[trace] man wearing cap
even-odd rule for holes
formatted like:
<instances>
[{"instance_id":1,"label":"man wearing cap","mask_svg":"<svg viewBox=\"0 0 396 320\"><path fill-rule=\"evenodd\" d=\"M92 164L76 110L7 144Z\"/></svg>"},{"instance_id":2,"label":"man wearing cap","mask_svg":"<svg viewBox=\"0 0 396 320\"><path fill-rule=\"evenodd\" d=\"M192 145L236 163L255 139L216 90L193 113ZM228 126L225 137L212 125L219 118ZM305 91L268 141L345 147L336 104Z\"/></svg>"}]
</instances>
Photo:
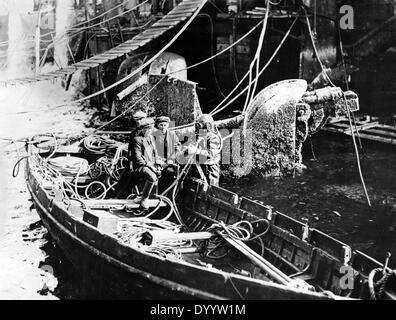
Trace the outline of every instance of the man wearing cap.
<instances>
[{"instance_id":1,"label":"man wearing cap","mask_svg":"<svg viewBox=\"0 0 396 320\"><path fill-rule=\"evenodd\" d=\"M206 179L210 185L219 186L220 172L220 165L222 144L222 138L215 125L213 118L208 114L202 114L197 120L195 126L197 143L193 143L186 148L189 155L196 155L196 161L197 169L200 174L202 178ZM203 173L204 177L202 177Z\"/></svg>"},{"instance_id":2,"label":"man wearing cap","mask_svg":"<svg viewBox=\"0 0 396 320\"><path fill-rule=\"evenodd\" d=\"M179 140L177 136L174 132L169 130L170 118L165 116L160 117L156 118L155 125L157 130L154 131L153 134L156 144L157 151L159 156L163 158L168 163L174 163L175 159L175 154L180 148L180 144Z\"/></svg>"},{"instance_id":3,"label":"man wearing cap","mask_svg":"<svg viewBox=\"0 0 396 320\"><path fill-rule=\"evenodd\" d=\"M155 146L155 142L152 133L154 126L154 120L151 118L146 118L139 121L138 131L137 135L133 138L132 145L132 161L135 173L145 179L144 187L142 192L141 207L143 209L148 209L148 199L153 188L157 183L163 167L164 163L158 156Z\"/></svg>"},{"instance_id":4,"label":"man wearing cap","mask_svg":"<svg viewBox=\"0 0 396 320\"><path fill-rule=\"evenodd\" d=\"M133 140L136 135L138 131L139 122L144 119L147 118L147 113L146 113L142 111L138 111L132 115L131 128L131 132L129 137L128 154L128 158L130 162L130 168L132 172L133 170L132 163L133 148L132 146Z\"/></svg>"},{"instance_id":5,"label":"man wearing cap","mask_svg":"<svg viewBox=\"0 0 396 320\"><path fill-rule=\"evenodd\" d=\"M170 118L165 116L161 116L156 118L155 125L157 130L153 132L154 139L156 144L156 148L159 156L165 160L166 166L162 173L162 179L165 185L169 184L169 182L175 178L177 173L178 167L176 161L176 154L180 149L180 143L178 138L176 134L169 130Z\"/></svg>"},{"instance_id":6,"label":"man wearing cap","mask_svg":"<svg viewBox=\"0 0 396 320\"><path fill-rule=\"evenodd\" d=\"M133 156L134 152L133 145L133 141L138 131L139 122L147 117L146 113L142 111L137 111L132 115L131 128L131 132L129 138L127 158L128 156L128 166L123 172L117 185L117 189L115 197L123 199L129 196L131 192L129 186L133 185L133 178L134 180L133 174L134 170L133 161Z\"/></svg>"}]
</instances>

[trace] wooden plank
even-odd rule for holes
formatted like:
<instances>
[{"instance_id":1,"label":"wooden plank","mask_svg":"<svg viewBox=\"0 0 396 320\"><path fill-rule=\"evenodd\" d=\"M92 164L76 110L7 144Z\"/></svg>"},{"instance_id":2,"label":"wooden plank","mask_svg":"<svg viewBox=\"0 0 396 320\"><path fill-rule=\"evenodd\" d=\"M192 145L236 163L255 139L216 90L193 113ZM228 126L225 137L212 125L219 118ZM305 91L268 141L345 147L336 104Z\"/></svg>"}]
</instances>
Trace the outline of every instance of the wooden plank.
<instances>
[{"instance_id":1,"label":"wooden plank","mask_svg":"<svg viewBox=\"0 0 396 320\"><path fill-rule=\"evenodd\" d=\"M181 22L179 21L165 21L163 22L158 22L153 25L154 29L155 27L159 27L172 26L173 27L179 24Z\"/></svg>"},{"instance_id":2,"label":"wooden plank","mask_svg":"<svg viewBox=\"0 0 396 320\"><path fill-rule=\"evenodd\" d=\"M112 58L117 58L117 55L114 53L103 53L98 56Z\"/></svg>"},{"instance_id":3,"label":"wooden plank","mask_svg":"<svg viewBox=\"0 0 396 320\"><path fill-rule=\"evenodd\" d=\"M133 44L133 38L129 40L124 42L121 44L113 48L113 49L124 45L129 45ZM136 34L135 36L137 36Z\"/></svg>"},{"instance_id":4,"label":"wooden plank","mask_svg":"<svg viewBox=\"0 0 396 320\"><path fill-rule=\"evenodd\" d=\"M174 12L181 14L186 14L190 16L192 16L190 15L196 11L196 8L192 8L190 9L183 9L177 10Z\"/></svg>"},{"instance_id":5,"label":"wooden plank","mask_svg":"<svg viewBox=\"0 0 396 320\"><path fill-rule=\"evenodd\" d=\"M180 18L186 18L191 16L191 14L187 13L188 14L184 13L173 12L175 13L170 13L166 16L167 17L161 20L167 19ZM162 21L160 20L156 22Z\"/></svg>"},{"instance_id":6,"label":"wooden plank","mask_svg":"<svg viewBox=\"0 0 396 320\"><path fill-rule=\"evenodd\" d=\"M139 42L140 44L143 39L143 41L149 39L149 37L142 34L141 34L139 35L134 38L134 40Z\"/></svg>"},{"instance_id":7,"label":"wooden plank","mask_svg":"<svg viewBox=\"0 0 396 320\"><path fill-rule=\"evenodd\" d=\"M40 74L40 76L53 77L54 76L53 72L48 73Z\"/></svg>"},{"instance_id":8,"label":"wooden plank","mask_svg":"<svg viewBox=\"0 0 396 320\"><path fill-rule=\"evenodd\" d=\"M73 71L69 71L71 72L63 70L58 70L54 71L54 74L61 75L66 75L70 74L76 71L78 69L74 69L74 71L72 72Z\"/></svg>"},{"instance_id":9,"label":"wooden plank","mask_svg":"<svg viewBox=\"0 0 396 320\"><path fill-rule=\"evenodd\" d=\"M77 69L77 68L73 66L71 66L61 69L60 70L64 72L68 72L67 73L71 71L71 72L75 72Z\"/></svg>"},{"instance_id":10,"label":"wooden plank","mask_svg":"<svg viewBox=\"0 0 396 320\"><path fill-rule=\"evenodd\" d=\"M150 40L148 41L151 41L158 38L159 37L164 33L161 32L159 33L154 33L149 35L145 35L146 38Z\"/></svg>"},{"instance_id":11,"label":"wooden plank","mask_svg":"<svg viewBox=\"0 0 396 320\"><path fill-rule=\"evenodd\" d=\"M87 66L91 67L95 67L99 65L99 63L92 61L86 60L84 60L80 62L77 64L81 64L83 68L84 67Z\"/></svg>"},{"instance_id":12,"label":"wooden plank","mask_svg":"<svg viewBox=\"0 0 396 320\"><path fill-rule=\"evenodd\" d=\"M97 63L103 64L108 62L110 60L106 58L92 57L89 59L88 60L88 61L99 62Z\"/></svg>"},{"instance_id":13,"label":"wooden plank","mask_svg":"<svg viewBox=\"0 0 396 320\"><path fill-rule=\"evenodd\" d=\"M194 11L200 6L193 3L189 4L190 3L183 3L181 4L175 9L179 10L190 9L194 9Z\"/></svg>"},{"instance_id":14,"label":"wooden plank","mask_svg":"<svg viewBox=\"0 0 396 320\"><path fill-rule=\"evenodd\" d=\"M129 49L127 50L133 50L131 51L138 49L140 47L137 42L136 40L133 44L120 45L120 46L115 47L115 49L120 50L127 48Z\"/></svg>"},{"instance_id":15,"label":"wooden plank","mask_svg":"<svg viewBox=\"0 0 396 320\"><path fill-rule=\"evenodd\" d=\"M94 209L106 209L120 207L127 207L130 209L138 209L140 206L140 198L135 199L137 200L125 200L119 199L97 200L83 200L83 202L86 208ZM159 205L160 201L156 199L149 199L148 202L149 207L151 208L155 207ZM167 203L163 202L162 201L161 207L165 207Z\"/></svg>"},{"instance_id":16,"label":"wooden plank","mask_svg":"<svg viewBox=\"0 0 396 320\"><path fill-rule=\"evenodd\" d=\"M23 82L21 83L31 83L39 81L36 79L38 78L27 77L26 78L22 78L18 80Z\"/></svg>"},{"instance_id":17,"label":"wooden plank","mask_svg":"<svg viewBox=\"0 0 396 320\"><path fill-rule=\"evenodd\" d=\"M89 68L93 67L93 64L88 62L85 62L85 60L80 62L79 62L74 65L76 67L80 69L80 68L89 67Z\"/></svg>"},{"instance_id":18,"label":"wooden plank","mask_svg":"<svg viewBox=\"0 0 396 320\"><path fill-rule=\"evenodd\" d=\"M202 3L202 0L185 0L181 3L185 3L190 4L194 3L198 6L197 7Z\"/></svg>"},{"instance_id":19,"label":"wooden plank","mask_svg":"<svg viewBox=\"0 0 396 320\"><path fill-rule=\"evenodd\" d=\"M125 49L119 48L121 49L115 50L110 51L115 54L125 54L125 52L127 52L131 49L127 48L123 48Z\"/></svg>"},{"instance_id":20,"label":"wooden plank","mask_svg":"<svg viewBox=\"0 0 396 320\"><path fill-rule=\"evenodd\" d=\"M205 2L207 1L197 0L192 0L188 1L183 1L176 7L179 7L183 5L195 5L197 7L203 3L201 2Z\"/></svg>"},{"instance_id":21,"label":"wooden plank","mask_svg":"<svg viewBox=\"0 0 396 320\"><path fill-rule=\"evenodd\" d=\"M151 39L153 37L157 38L158 37L162 35L162 32L157 32L153 31L149 33L142 34L143 37Z\"/></svg>"},{"instance_id":22,"label":"wooden plank","mask_svg":"<svg viewBox=\"0 0 396 320\"><path fill-rule=\"evenodd\" d=\"M359 135L361 139L365 139L374 141L379 142L395 145L396 145L396 141L395 139L387 138L377 136L367 135L369 134L360 133Z\"/></svg>"},{"instance_id":23,"label":"wooden plank","mask_svg":"<svg viewBox=\"0 0 396 320\"><path fill-rule=\"evenodd\" d=\"M396 132L396 127L387 125L379 124L377 125L379 126L375 126L385 131L387 131Z\"/></svg>"},{"instance_id":24,"label":"wooden plank","mask_svg":"<svg viewBox=\"0 0 396 320\"><path fill-rule=\"evenodd\" d=\"M39 81L44 80L42 81L49 80L53 77L51 76L38 75L37 77L36 75L36 79Z\"/></svg>"},{"instance_id":25,"label":"wooden plank","mask_svg":"<svg viewBox=\"0 0 396 320\"><path fill-rule=\"evenodd\" d=\"M179 15L181 16L177 16L167 17L157 22L168 21L177 21L181 22L187 19L189 17L185 15Z\"/></svg>"},{"instance_id":26,"label":"wooden plank","mask_svg":"<svg viewBox=\"0 0 396 320\"><path fill-rule=\"evenodd\" d=\"M116 54L108 54L106 55L100 55L92 57L93 58L94 58L98 60L100 59L107 60L107 62L114 60L116 60L119 56Z\"/></svg>"},{"instance_id":27,"label":"wooden plank","mask_svg":"<svg viewBox=\"0 0 396 320\"><path fill-rule=\"evenodd\" d=\"M117 51L114 51L114 53L121 54L121 55L127 53L134 51L135 51L133 47L125 47L117 49Z\"/></svg>"},{"instance_id":28,"label":"wooden plank","mask_svg":"<svg viewBox=\"0 0 396 320\"><path fill-rule=\"evenodd\" d=\"M146 44L152 40L152 39L145 37L143 38L137 39L138 42L139 40L139 45L142 46Z\"/></svg>"},{"instance_id":29,"label":"wooden plank","mask_svg":"<svg viewBox=\"0 0 396 320\"><path fill-rule=\"evenodd\" d=\"M364 124L360 124L358 123L356 127L357 127L358 130L363 130L368 129L370 128L379 126L379 122L377 121L373 122L372 122Z\"/></svg>"},{"instance_id":30,"label":"wooden plank","mask_svg":"<svg viewBox=\"0 0 396 320\"><path fill-rule=\"evenodd\" d=\"M110 50L109 51L113 50L114 49L116 50L117 49L125 47L131 47L136 46L136 43L135 38L138 36L135 36L131 41L127 42L124 43L117 46Z\"/></svg>"},{"instance_id":31,"label":"wooden plank","mask_svg":"<svg viewBox=\"0 0 396 320\"><path fill-rule=\"evenodd\" d=\"M162 28L158 28L146 30L146 31L141 34L143 35L158 34L163 33L170 29L170 27L166 27Z\"/></svg>"},{"instance_id":32,"label":"wooden plank","mask_svg":"<svg viewBox=\"0 0 396 320\"><path fill-rule=\"evenodd\" d=\"M386 138L396 138L396 133L393 133L380 130L376 130L372 128L368 130L363 130L358 132L360 133L371 134L375 136L380 136Z\"/></svg>"},{"instance_id":33,"label":"wooden plank","mask_svg":"<svg viewBox=\"0 0 396 320\"><path fill-rule=\"evenodd\" d=\"M82 70L88 70L92 68L98 67L99 65L98 63L97 65L83 66L82 66L77 69Z\"/></svg>"}]
</instances>

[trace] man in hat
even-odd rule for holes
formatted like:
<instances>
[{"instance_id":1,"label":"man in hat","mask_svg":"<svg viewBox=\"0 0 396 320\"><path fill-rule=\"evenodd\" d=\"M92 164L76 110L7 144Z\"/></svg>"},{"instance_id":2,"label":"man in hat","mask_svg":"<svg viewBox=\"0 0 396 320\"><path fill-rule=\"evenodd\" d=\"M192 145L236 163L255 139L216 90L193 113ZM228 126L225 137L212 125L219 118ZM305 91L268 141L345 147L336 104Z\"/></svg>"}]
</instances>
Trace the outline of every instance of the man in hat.
<instances>
[{"instance_id":1,"label":"man in hat","mask_svg":"<svg viewBox=\"0 0 396 320\"><path fill-rule=\"evenodd\" d=\"M174 132L169 130L170 118L165 116L161 116L156 118L155 125L157 130L153 132L154 139L156 144L156 148L159 156L164 159L166 165L162 173L162 181L164 185L168 185L175 178L177 174L178 166L176 162L176 155L179 150L180 152L180 144L179 140L177 136Z\"/></svg>"},{"instance_id":2,"label":"man in hat","mask_svg":"<svg viewBox=\"0 0 396 320\"><path fill-rule=\"evenodd\" d=\"M133 148L132 146L133 140L136 135L138 131L139 122L143 119L147 118L147 114L143 111L138 111L132 115L131 132L129 137L128 152L128 157L130 164L130 168L132 172L133 170L132 163Z\"/></svg>"},{"instance_id":3,"label":"man in hat","mask_svg":"<svg viewBox=\"0 0 396 320\"><path fill-rule=\"evenodd\" d=\"M145 182L142 193L141 204L141 209L148 209L148 201L152 190L156 186L163 167L164 163L158 156L155 146L155 142L152 134L154 127L154 120L151 118L147 118L140 120L138 128L139 129L137 135L133 138L132 145L132 161L135 173L139 176L144 178Z\"/></svg>"},{"instance_id":4,"label":"man in hat","mask_svg":"<svg viewBox=\"0 0 396 320\"><path fill-rule=\"evenodd\" d=\"M130 186L133 184L133 178L134 180L133 174L134 170L133 159L134 150L133 146L133 142L138 132L139 122L147 117L146 113L142 111L137 111L132 115L131 128L131 132L129 138L127 158L128 156L128 165L123 172L117 185L116 189L117 189L115 197L118 198L125 198L129 196L131 192Z\"/></svg>"},{"instance_id":5,"label":"man in hat","mask_svg":"<svg viewBox=\"0 0 396 320\"><path fill-rule=\"evenodd\" d=\"M200 174L205 176L203 177L210 185L219 186L220 172L220 166L222 143L222 137L215 126L214 119L208 114L202 114L197 120L195 126L197 143L192 143L187 148L188 155L196 155L196 163L197 169Z\"/></svg>"},{"instance_id":6,"label":"man in hat","mask_svg":"<svg viewBox=\"0 0 396 320\"><path fill-rule=\"evenodd\" d=\"M175 156L176 152L180 150L180 144L179 140L177 136L174 132L169 130L170 118L165 116L161 116L156 118L155 125L156 129L153 133L154 138L156 143L156 146L159 156L163 158L168 163L173 164L175 160Z\"/></svg>"}]
</instances>

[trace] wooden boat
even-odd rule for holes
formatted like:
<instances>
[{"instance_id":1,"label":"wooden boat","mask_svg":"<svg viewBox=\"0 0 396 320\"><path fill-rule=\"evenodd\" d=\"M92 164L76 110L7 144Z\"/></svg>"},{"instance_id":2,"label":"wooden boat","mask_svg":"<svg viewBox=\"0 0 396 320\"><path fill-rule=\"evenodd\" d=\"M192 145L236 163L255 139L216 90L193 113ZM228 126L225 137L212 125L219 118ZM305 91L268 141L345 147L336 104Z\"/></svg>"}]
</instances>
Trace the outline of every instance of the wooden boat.
<instances>
[{"instance_id":1,"label":"wooden boat","mask_svg":"<svg viewBox=\"0 0 396 320\"><path fill-rule=\"evenodd\" d=\"M46 169L51 159L58 162L67 156L71 159L83 159L91 165L97 163L104 154L87 152L80 148L60 147L54 152L40 150L33 142L28 147L28 158L25 172L27 184L37 210L46 228L80 275L83 285L98 298L141 299L348 299L396 299L396 278L391 270L374 259L323 233L253 200L244 198L224 189L205 185L199 180L187 178L180 182L180 189L174 200L178 207L173 215L169 215L170 201L151 200L156 212L149 218L160 222L166 216L170 217L167 223L184 224L177 236L189 233L191 241L188 247L175 249L178 255L157 252L149 248L154 242L155 232L149 240L133 244L122 241L120 225L129 221L141 221L135 200L111 199L87 200L78 186L84 181L88 183L96 180L91 173L79 176L80 168L72 181ZM227 227L248 225L252 228L248 241L242 241L231 235L233 230ZM81 198L71 199L69 192L62 187L62 182L73 186L73 182ZM213 238L218 246L219 252L213 249Z\"/></svg>"}]
</instances>

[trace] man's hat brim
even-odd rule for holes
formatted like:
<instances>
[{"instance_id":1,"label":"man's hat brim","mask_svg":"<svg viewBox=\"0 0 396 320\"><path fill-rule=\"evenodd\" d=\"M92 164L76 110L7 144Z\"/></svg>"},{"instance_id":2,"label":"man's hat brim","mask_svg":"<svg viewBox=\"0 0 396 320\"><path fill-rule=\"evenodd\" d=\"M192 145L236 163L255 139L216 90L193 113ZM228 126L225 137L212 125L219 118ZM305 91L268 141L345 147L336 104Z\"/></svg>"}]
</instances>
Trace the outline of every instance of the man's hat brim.
<instances>
[{"instance_id":1,"label":"man's hat brim","mask_svg":"<svg viewBox=\"0 0 396 320\"><path fill-rule=\"evenodd\" d=\"M170 123L170 118L165 116L161 116L163 117L157 117L155 121L156 124L163 123L163 122Z\"/></svg>"}]
</instances>

